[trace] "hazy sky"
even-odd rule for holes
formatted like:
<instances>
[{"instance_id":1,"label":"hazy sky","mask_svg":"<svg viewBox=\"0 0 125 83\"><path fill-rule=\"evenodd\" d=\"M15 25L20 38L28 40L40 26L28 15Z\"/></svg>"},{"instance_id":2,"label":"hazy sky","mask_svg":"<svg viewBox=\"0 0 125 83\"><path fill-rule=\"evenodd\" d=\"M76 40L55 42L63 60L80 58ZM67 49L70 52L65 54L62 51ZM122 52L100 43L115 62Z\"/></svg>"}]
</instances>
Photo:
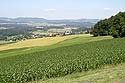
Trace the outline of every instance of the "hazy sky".
<instances>
[{"instance_id":1,"label":"hazy sky","mask_svg":"<svg viewBox=\"0 0 125 83\"><path fill-rule=\"evenodd\" d=\"M125 11L125 0L0 0L0 17L40 17L50 19L60 19L81 18L97 18L101 19L107 17L108 17L115 14L120 11Z\"/></svg>"}]
</instances>

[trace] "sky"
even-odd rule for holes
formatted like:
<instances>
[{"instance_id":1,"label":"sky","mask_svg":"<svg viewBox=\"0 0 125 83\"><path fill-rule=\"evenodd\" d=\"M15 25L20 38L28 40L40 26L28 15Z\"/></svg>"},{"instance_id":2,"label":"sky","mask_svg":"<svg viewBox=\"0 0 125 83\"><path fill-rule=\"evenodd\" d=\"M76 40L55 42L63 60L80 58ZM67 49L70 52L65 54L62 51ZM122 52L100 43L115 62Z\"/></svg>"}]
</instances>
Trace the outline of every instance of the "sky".
<instances>
[{"instance_id":1,"label":"sky","mask_svg":"<svg viewBox=\"0 0 125 83\"><path fill-rule=\"evenodd\" d=\"M125 0L0 0L0 17L9 17L13 18L18 17L37 17L49 19L79 19L83 18L92 19L100 19L107 18L113 15L114 15L120 11L125 11Z\"/></svg>"}]
</instances>

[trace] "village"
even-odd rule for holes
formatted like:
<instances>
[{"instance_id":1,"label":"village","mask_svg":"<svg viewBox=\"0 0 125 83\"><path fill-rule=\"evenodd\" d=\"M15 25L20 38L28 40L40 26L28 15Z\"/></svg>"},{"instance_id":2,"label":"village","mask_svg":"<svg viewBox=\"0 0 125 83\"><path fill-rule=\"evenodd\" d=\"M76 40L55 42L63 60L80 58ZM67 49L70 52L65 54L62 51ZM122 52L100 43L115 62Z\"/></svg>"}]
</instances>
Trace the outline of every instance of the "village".
<instances>
[{"instance_id":1,"label":"village","mask_svg":"<svg viewBox=\"0 0 125 83\"><path fill-rule=\"evenodd\" d=\"M8 37L6 41L10 41L11 42L16 41L16 42L20 41L24 41L29 39L33 39L47 37L54 37L61 36L59 37L63 36L72 35L86 33L87 31L82 32L82 31L79 30L79 27L65 27L63 28L59 29L55 28L46 30L48 31L38 30L34 32L30 32L32 33L28 35L19 35Z\"/></svg>"}]
</instances>

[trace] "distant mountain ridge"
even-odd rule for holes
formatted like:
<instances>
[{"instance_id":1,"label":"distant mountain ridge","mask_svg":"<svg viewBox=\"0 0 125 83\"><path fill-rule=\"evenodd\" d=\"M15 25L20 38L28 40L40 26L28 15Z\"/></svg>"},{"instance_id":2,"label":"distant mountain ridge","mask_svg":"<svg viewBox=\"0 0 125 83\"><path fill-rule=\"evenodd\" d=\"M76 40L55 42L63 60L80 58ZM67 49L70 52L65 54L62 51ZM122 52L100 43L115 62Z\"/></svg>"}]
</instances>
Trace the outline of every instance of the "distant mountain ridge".
<instances>
[{"instance_id":1,"label":"distant mountain ridge","mask_svg":"<svg viewBox=\"0 0 125 83\"><path fill-rule=\"evenodd\" d=\"M42 22L53 23L59 23L72 22L85 22L96 23L100 20L98 19L71 19L57 20L49 20L42 18L37 18L33 17L35 18L30 17L26 17L12 18L4 17L0 17L0 23L8 22L7 23L9 22L12 23L18 22L16 23L22 22L20 23L25 23L36 22L34 23L38 22Z\"/></svg>"},{"instance_id":2,"label":"distant mountain ridge","mask_svg":"<svg viewBox=\"0 0 125 83\"><path fill-rule=\"evenodd\" d=\"M7 22L13 23L17 23L15 22L19 23L23 23L36 22L43 22L48 21L46 19L42 18L38 18L24 17L14 18L0 17L0 22L3 22L1 21L5 22L9 23Z\"/></svg>"}]
</instances>

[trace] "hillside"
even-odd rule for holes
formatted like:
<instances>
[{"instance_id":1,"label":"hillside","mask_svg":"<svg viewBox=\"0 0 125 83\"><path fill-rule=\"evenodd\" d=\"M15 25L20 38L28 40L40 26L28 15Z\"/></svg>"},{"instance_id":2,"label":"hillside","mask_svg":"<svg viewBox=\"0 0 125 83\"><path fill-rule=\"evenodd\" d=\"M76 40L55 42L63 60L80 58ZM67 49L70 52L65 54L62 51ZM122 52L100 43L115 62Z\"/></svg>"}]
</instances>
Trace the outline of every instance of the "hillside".
<instances>
[{"instance_id":1,"label":"hillside","mask_svg":"<svg viewBox=\"0 0 125 83\"><path fill-rule=\"evenodd\" d=\"M55 45L51 47L52 46L44 48L47 50L40 50L40 48L39 47L39 51L25 54L26 53L21 54L17 54L18 56L9 57L1 58L0 61L0 71L1 69L0 77L0 81L3 82L23 82L41 80L45 80L49 78L52 78L65 76L73 73L90 71L91 70L95 70L95 69L104 67L106 65L116 65L120 63L124 63L125 59L125 51L124 53L125 48L124 43L125 45L125 38L115 39L111 39L111 37L95 37L79 36L81 37L70 39L71 40L66 40ZM102 40L100 41L97 40Z\"/></svg>"},{"instance_id":2,"label":"hillside","mask_svg":"<svg viewBox=\"0 0 125 83\"><path fill-rule=\"evenodd\" d=\"M0 58L8 57L13 56L19 55L22 54L27 54L36 52L43 51L56 48L61 47L74 45L78 44L82 44L90 42L103 40L107 39L111 39L113 38L109 36L101 37L91 37L91 36L87 34L88 35L82 34L84 35L75 35L63 37L58 37L50 38L52 37L47 38L33 39L21 42L19 42L11 44L4 45L0 46L1 49L0 50L1 54L0 52ZM51 40L53 39L53 41L49 41ZM26 46L21 46L24 45ZM63 38L65 39L62 39ZM42 40L44 41L41 41ZM28 42L29 41L31 42Z\"/></svg>"},{"instance_id":3,"label":"hillside","mask_svg":"<svg viewBox=\"0 0 125 83\"><path fill-rule=\"evenodd\" d=\"M66 77L54 78L44 81L39 81L41 80L33 82L34 83L125 83L125 64L120 64L116 66L109 66L109 65L104 67L100 69L95 70L91 70L87 72L74 73L70 75L64 76Z\"/></svg>"},{"instance_id":4,"label":"hillside","mask_svg":"<svg viewBox=\"0 0 125 83\"><path fill-rule=\"evenodd\" d=\"M0 0L0 83L125 83L125 0Z\"/></svg>"},{"instance_id":5,"label":"hillside","mask_svg":"<svg viewBox=\"0 0 125 83\"><path fill-rule=\"evenodd\" d=\"M20 41L16 43L6 45L2 46L0 46L0 51L5 50L12 49L16 49L30 47L43 46L45 46L55 44L62 41L69 39L75 38L77 36L73 35L75 36L71 36L57 37L49 37L43 38L31 39L23 41Z\"/></svg>"}]
</instances>

